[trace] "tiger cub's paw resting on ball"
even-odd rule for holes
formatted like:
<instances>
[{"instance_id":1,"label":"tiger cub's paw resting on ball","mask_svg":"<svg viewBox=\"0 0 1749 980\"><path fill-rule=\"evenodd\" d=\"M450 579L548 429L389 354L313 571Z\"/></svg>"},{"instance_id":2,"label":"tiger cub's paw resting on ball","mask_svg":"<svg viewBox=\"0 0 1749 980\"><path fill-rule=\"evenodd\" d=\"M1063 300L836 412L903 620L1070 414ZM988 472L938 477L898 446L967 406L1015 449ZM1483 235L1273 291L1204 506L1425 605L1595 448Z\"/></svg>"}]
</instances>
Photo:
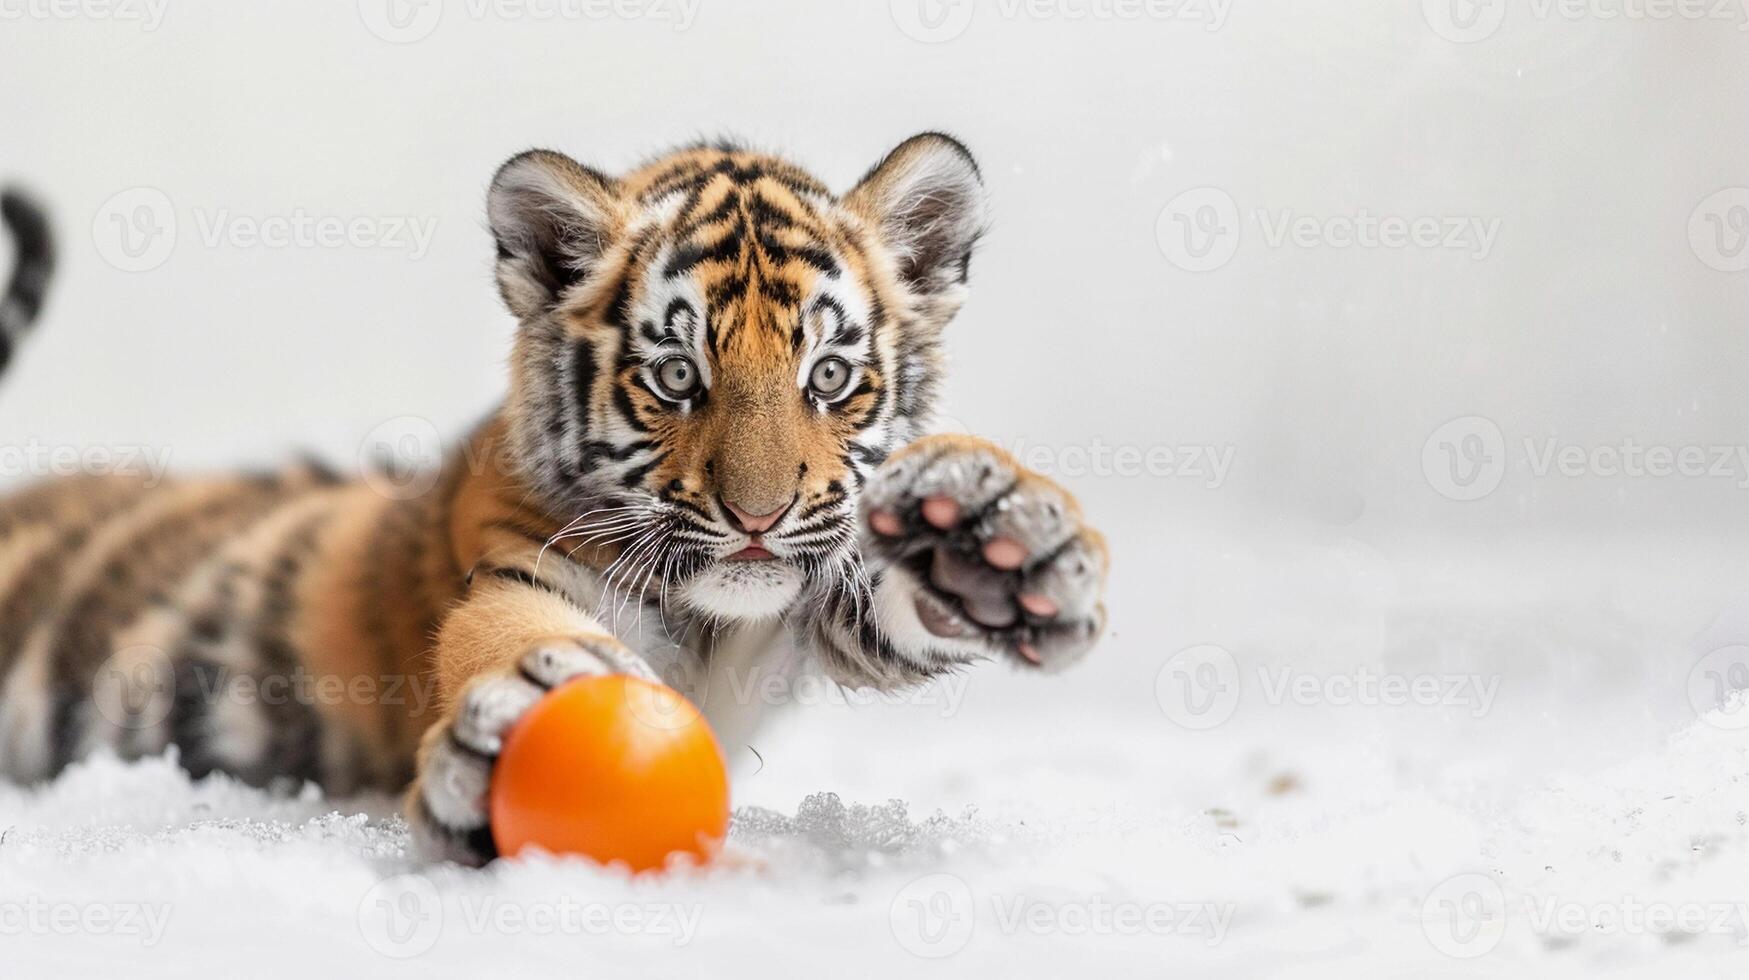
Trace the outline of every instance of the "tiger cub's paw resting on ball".
<instances>
[{"instance_id":1,"label":"tiger cub's paw resting on ball","mask_svg":"<svg viewBox=\"0 0 1749 980\"><path fill-rule=\"evenodd\" d=\"M432 726L423 739L418 759L418 769L405 806L418 852L425 858L481 866L497 855L489 824L489 794L493 768L510 727L551 689L578 677L625 674L656 682L656 676L638 655L608 636L555 638L531 648L511 669L487 673L467 683L446 718Z\"/></svg>"},{"instance_id":2,"label":"tiger cub's paw resting on ball","mask_svg":"<svg viewBox=\"0 0 1749 980\"><path fill-rule=\"evenodd\" d=\"M863 498L863 549L871 564L883 571L877 604L883 629L893 641L965 655L1006 654L1024 666L1058 670L1085 655L1105 627L1102 597L1108 562L1104 536L1085 524L1074 496L1049 479L1024 468L997 445L971 436L940 435L923 438L894 454L873 476Z\"/></svg>"}]
</instances>

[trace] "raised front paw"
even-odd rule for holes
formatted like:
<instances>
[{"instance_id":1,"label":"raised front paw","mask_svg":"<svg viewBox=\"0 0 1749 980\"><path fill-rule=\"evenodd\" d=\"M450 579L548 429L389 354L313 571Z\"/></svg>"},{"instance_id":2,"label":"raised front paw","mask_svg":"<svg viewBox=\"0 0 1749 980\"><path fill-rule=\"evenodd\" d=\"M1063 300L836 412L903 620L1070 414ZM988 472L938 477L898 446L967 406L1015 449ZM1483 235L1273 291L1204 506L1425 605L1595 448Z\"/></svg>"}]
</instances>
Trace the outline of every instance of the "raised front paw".
<instances>
[{"instance_id":1,"label":"raised front paw","mask_svg":"<svg viewBox=\"0 0 1749 980\"><path fill-rule=\"evenodd\" d=\"M901 632L915 624L947 646L973 646L1013 654L1021 663L1055 670L1085 654L1104 627L1102 598L1108 557L1103 536L1084 524L1075 498L1051 480L1021 467L1009 454L988 441L967 436L939 435L919 440L894 455L875 473L864 493L865 551L909 587L910 609L884 609L882 618Z\"/></svg>"},{"instance_id":2,"label":"raised front paw","mask_svg":"<svg viewBox=\"0 0 1749 980\"><path fill-rule=\"evenodd\" d=\"M445 719L433 725L424 737L419 754L418 769L404 808L422 855L480 866L497 855L489 823L489 795L492 771L509 728L549 690L576 677L627 674L654 681L656 677L640 657L616 641L606 636L553 639L525 653L513 669L484 674L468 683Z\"/></svg>"}]
</instances>

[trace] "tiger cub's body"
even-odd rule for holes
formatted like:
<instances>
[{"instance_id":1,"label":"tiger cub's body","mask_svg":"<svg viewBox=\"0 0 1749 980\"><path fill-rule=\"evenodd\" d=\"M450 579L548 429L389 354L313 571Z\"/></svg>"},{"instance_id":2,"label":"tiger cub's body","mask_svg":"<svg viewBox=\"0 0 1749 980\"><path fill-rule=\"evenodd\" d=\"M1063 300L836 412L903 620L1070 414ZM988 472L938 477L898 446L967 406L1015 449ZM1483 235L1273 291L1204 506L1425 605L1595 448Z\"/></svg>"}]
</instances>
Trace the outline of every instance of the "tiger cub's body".
<instances>
[{"instance_id":1,"label":"tiger cub's body","mask_svg":"<svg viewBox=\"0 0 1749 980\"><path fill-rule=\"evenodd\" d=\"M982 181L962 146L928 134L905 142L842 198L787 162L727 145L688 147L615 180L544 150L518 156L498 172L488 204L502 295L519 322L509 398L417 493L380 492L382 481L344 481L311 465L266 475L160 483L99 476L39 485L0 500L0 767L14 780L42 780L98 748L134 757L174 748L191 773L229 772L255 784L312 781L333 792L407 786L408 816L432 853L475 863L493 856L484 797L503 731L547 689L574 676L618 672L663 679L694 697L732 751L759 716L763 681L811 668L847 685L892 690L994 655L1026 668L1057 669L1084 654L1103 623L1104 546L1066 493L980 439L918 436L939 372L939 333L959 306L982 212ZM0 323L6 350L35 316L50 261L43 224L12 198L7 204L21 259Z\"/></svg>"},{"instance_id":2,"label":"tiger cub's body","mask_svg":"<svg viewBox=\"0 0 1749 980\"><path fill-rule=\"evenodd\" d=\"M181 764L197 777L221 770L258 785L311 780L331 792L401 788L411 779L418 742L440 707L440 676L431 661L432 638L475 574L506 575L490 558L542 543L563 525L521 501L526 491L491 461L498 427L493 423L458 451L428 492L409 499L308 466L251 477L153 482L129 477L88 477L43 484L0 500L0 765L14 781L40 781L101 746L133 758L176 747ZM782 658L782 638L756 626L720 629L705 637L685 637L648 602L650 588L609 589L593 568L562 563L562 548L539 570L612 618L617 610L626 641L659 675L682 688L695 688L702 672L685 643L703 651L742 634L771 642L774 661ZM712 721L732 732L742 725L732 712Z\"/></svg>"}]
</instances>

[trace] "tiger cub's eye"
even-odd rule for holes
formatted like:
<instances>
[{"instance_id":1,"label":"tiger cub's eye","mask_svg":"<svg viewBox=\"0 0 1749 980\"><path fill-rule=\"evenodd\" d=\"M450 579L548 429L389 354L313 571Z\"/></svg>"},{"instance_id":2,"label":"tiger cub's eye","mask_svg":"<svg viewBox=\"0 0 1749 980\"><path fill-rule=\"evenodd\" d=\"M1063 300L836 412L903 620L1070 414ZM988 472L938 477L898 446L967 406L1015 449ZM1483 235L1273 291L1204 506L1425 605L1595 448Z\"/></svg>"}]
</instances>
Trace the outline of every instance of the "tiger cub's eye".
<instances>
[{"instance_id":1,"label":"tiger cub's eye","mask_svg":"<svg viewBox=\"0 0 1749 980\"><path fill-rule=\"evenodd\" d=\"M684 356L670 356L657 363L653 372L658 386L664 395L675 400L682 400L695 393L699 385L699 372L692 360Z\"/></svg>"},{"instance_id":2,"label":"tiger cub's eye","mask_svg":"<svg viewBox=\"0 0 1749 980\"><path fill-rule=\"evenodd\" d=\"M830 399L837 397L845 391L851 376L851 367L843 358L827 357L818 362L812 369L809 384L814 393L821 398Z\"/></svg>"}]
</instances>

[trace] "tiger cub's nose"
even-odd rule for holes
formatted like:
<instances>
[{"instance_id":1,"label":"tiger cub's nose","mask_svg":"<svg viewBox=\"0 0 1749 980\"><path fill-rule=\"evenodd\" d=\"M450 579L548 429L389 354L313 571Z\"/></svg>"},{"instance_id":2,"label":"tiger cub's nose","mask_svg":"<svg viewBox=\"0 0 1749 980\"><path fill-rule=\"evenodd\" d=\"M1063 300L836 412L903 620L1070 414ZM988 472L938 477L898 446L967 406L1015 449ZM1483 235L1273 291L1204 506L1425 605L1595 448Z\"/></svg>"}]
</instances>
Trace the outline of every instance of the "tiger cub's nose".
<instances>
[{"instance_id":1,"label":"tiger cub's nose","mask_svg":"<svg viewBox=\"0 0 1749 980\"><path fill-rule=\"evenodd\" d=\"M759 534L769 530L788 512L795 500L794 496L780 507L763 514L752 514L725 498L718 497L721 503L739 529L747 534Z\"/></svg>"}]
</instances>

